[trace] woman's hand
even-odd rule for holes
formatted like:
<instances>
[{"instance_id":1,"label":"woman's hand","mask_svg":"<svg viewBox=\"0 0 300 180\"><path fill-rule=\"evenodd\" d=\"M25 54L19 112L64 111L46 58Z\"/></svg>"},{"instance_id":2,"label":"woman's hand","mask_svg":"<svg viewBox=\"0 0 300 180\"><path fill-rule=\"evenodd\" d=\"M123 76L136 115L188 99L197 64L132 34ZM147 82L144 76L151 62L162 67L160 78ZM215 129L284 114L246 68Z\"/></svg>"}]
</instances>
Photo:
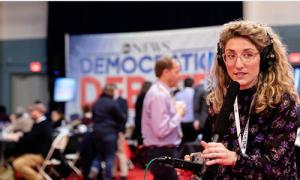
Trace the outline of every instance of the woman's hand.
<instances>
[{"instance_id":1,"label":"woman's hand","mask_svg":"<svg viewBox=\"0 0 300 180\"><path fill-rule=\"evenodd\" d=\"M208 143L204 141L201 141L201 145L202 145L204 149L201 156L205 161L205 164L208 166L212 165L217 164L225 166L234 166L237 159L237 155L236 152L230 151L221 143L217 143L213 142Z\"/></svg>"}]
</instances>

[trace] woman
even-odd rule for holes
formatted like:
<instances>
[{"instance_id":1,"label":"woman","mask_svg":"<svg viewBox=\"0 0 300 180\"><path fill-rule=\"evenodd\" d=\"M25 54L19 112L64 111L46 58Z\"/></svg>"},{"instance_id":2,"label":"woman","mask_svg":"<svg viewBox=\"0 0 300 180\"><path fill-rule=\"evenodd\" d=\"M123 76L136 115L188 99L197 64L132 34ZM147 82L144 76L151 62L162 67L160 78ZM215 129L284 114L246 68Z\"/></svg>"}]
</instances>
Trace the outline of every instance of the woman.
<instances>
[{"instance_id":1,"label":"woman","mask_svg":"<svg viewBox=\"0 0 300 180\"><path fill-rule=\"evenodd\" d=\"M113 84L109 84L104 87L103 92L99 99L95 103L92 111L93 115L92 119L94 124L92 134L87 137L83 145L81 152L81 157L83 160L83 173L84 179L88 179L89 172L92 162L97 154L99 158L99 165L101 161L105 161L105 171L102 177L98 177L99 179L108 180L112 180L112 169L114 165L115 154L117 146L117 136L119 129L119 124L123 123L126 120L124 114L119 107L116 101L113 100L115 88L116 86Z\"/></svg>"},{"instance_id":2,"label":"woman","mask_svg":"<svg viewBox=\"0 0 300 180\"><path fill-rule=\"evenodd\" d=\"M236 81L241 85L237 97L235 113L233 111L226 121L230 121L230 126L219 141L221 143L200 141L204 149L201 156L205 160L208 170L204 177L220 179L297 179L295 155L294 150L294 143L296 135L296 105L299 104L299 98L294 88L293 71L287 59L287 53L285 48L278 36L270 28L254 22L244 21L235 21L224 25L224 28L220 35L217 60L213 66L212 73L214 76L214 88L209 94L207 98L209 105L209 117L208 121L214 124L217 116L223 103L223 99L226 94L226 88L231 81ZM217 168L212 168L211 165L221 165Z\"/></svg>"}]
</instances>

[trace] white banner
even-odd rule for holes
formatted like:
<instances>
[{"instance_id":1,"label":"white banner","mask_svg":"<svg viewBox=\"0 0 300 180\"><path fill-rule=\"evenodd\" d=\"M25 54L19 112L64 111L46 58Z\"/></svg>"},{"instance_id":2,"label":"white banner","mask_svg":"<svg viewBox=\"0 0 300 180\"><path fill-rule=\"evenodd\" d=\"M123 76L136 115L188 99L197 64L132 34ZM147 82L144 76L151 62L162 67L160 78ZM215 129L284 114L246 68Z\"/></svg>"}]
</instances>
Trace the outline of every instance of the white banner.
<instances>
[{"instance_id":1,"label":"white banner","mask_svg":"<svg viewBox=\"0 0 300 180\"><path fill-rule=\"evenodd\" d=\"M77 89L75 99L66 103L66 117L68 118L70 114L80 113L83 106L93 104L99 96L103 87L107 83L116 83L120 91L121 95L127 99L131 118L133 118L133 111L135 102L143 81L147 80L152 82L156 80L154 73L154 67L155 61L164 55L171 55L177 58L181 64L182 79L188 76L193 77L196 84L200 83L207 76L215 55L218 34L220 27L215 25L214 27L197 28L173 30L142 32L90 35L66 35L66 76L75 79L77 83Z\"/></svg>"}]
</instances>

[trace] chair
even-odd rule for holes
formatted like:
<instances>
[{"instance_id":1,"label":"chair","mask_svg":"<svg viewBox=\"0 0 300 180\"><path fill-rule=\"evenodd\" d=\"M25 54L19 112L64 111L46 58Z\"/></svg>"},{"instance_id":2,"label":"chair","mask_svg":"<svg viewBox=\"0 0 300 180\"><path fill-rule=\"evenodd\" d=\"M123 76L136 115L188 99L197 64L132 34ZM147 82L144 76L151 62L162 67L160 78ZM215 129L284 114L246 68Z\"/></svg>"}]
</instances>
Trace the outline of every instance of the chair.
<instances>
[{"instance_id":1,"label":"chair","mask_svg":"<svg viewBox=\"0 0 300 180\"><path fill-rule=\"evenodd\" d=\"M78 167L76 167L76 164L79 159L79 151L78 147L80 147L80 141L79 139L81 138L82 134L74 134L70 136L69 142L64 153L65 155L63 157L65 161L69 168L75 172L77 176L82 176L82 174Z\"/></svg>"},{"instance_id":2,"label":"chair","mask_svg":"<svg viewBox=\"0 0 300 180\"><path fill-rule=\"evenodd\" d=\"M51 159L52 156L55 150L59 150L60 153L63 153L67 145L69 138L69 133L67 132L61 132L61 133L57 135L57 136L53 141L48 153L43 164L42 165L39 169L39 173L47 180L52 180L52 179L45 171L46 167L52 165L59 165L60 163L60 161L53 159Z\"/></svg>"},{"instance_id":3,"label":"chair","mask_svg":"<svg viewBox=\"0 0 300 180\"><path fill-rule=\"evenodd\" d=\"M66 154L65 157L69 166L78 176L82 176L82 173L81 172L75 165L79 158L79 153L74 153L72 154Z\"/></svg>"}]
</instances>

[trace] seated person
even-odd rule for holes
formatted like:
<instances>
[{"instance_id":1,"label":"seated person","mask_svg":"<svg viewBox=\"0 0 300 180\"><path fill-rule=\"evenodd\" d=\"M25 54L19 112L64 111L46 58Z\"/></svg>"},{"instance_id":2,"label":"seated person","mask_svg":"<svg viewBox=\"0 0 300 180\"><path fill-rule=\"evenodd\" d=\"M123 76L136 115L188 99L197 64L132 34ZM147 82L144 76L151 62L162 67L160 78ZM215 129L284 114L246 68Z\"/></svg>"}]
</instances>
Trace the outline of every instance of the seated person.
<instances>
[{"instance_id":1,"label":"seated person","mask_svg":"<svg viewBox=\"0 0 300 180\"><path fill-rule=\"evenodd\" d=\"M42 180L43 178L35 169L36 166L43 163L44 159L48 152L51 145L52 139L51 122L47 120L44 114L46 110L45 106L42 104L33 104L29 109L30 116L34 122L31 130L27 133L22 134L18 133L13 134L12 139L17 142L17 148L21 155L13 161L13 166L17 172L19 172L25 179L32 180Z\"/></svg>"},{"instance_id":2,"label":"seated person","mask_svg":"<svg viewBox=\"0 0 300 180\"><path fill-rule=\"evenodd\" d=\"M90 107L86 105L87 106L85 106L82 108L83 114L82 120L81 118L82 124L88 125L87 126L92 124L92 113Z\"/></svg>"},{"instance_id":3,"label":"seated person","mask_svg":"<svg viewBox=\"0 0 300 180\"><path fill-rule=\"evenodd\" d=\"M54 110L51 113L52 128L55 129L66 124L64 119L64 115L62 111L58 109Z\"/></svg>"},{"instance_id":4,"label":"seated person","mask_svg":"<svg viewBox=\"0 0 300 180\"><path fill-rule=\"evenodd\" d=\"M10 116L11 123L5 128L5 131L8 132L15 132L19 131L24 132L28 132L31 130L33 123L33 121L29 115L23 107L18 107L15 113Z\"/></svg>"}]
</instances>

